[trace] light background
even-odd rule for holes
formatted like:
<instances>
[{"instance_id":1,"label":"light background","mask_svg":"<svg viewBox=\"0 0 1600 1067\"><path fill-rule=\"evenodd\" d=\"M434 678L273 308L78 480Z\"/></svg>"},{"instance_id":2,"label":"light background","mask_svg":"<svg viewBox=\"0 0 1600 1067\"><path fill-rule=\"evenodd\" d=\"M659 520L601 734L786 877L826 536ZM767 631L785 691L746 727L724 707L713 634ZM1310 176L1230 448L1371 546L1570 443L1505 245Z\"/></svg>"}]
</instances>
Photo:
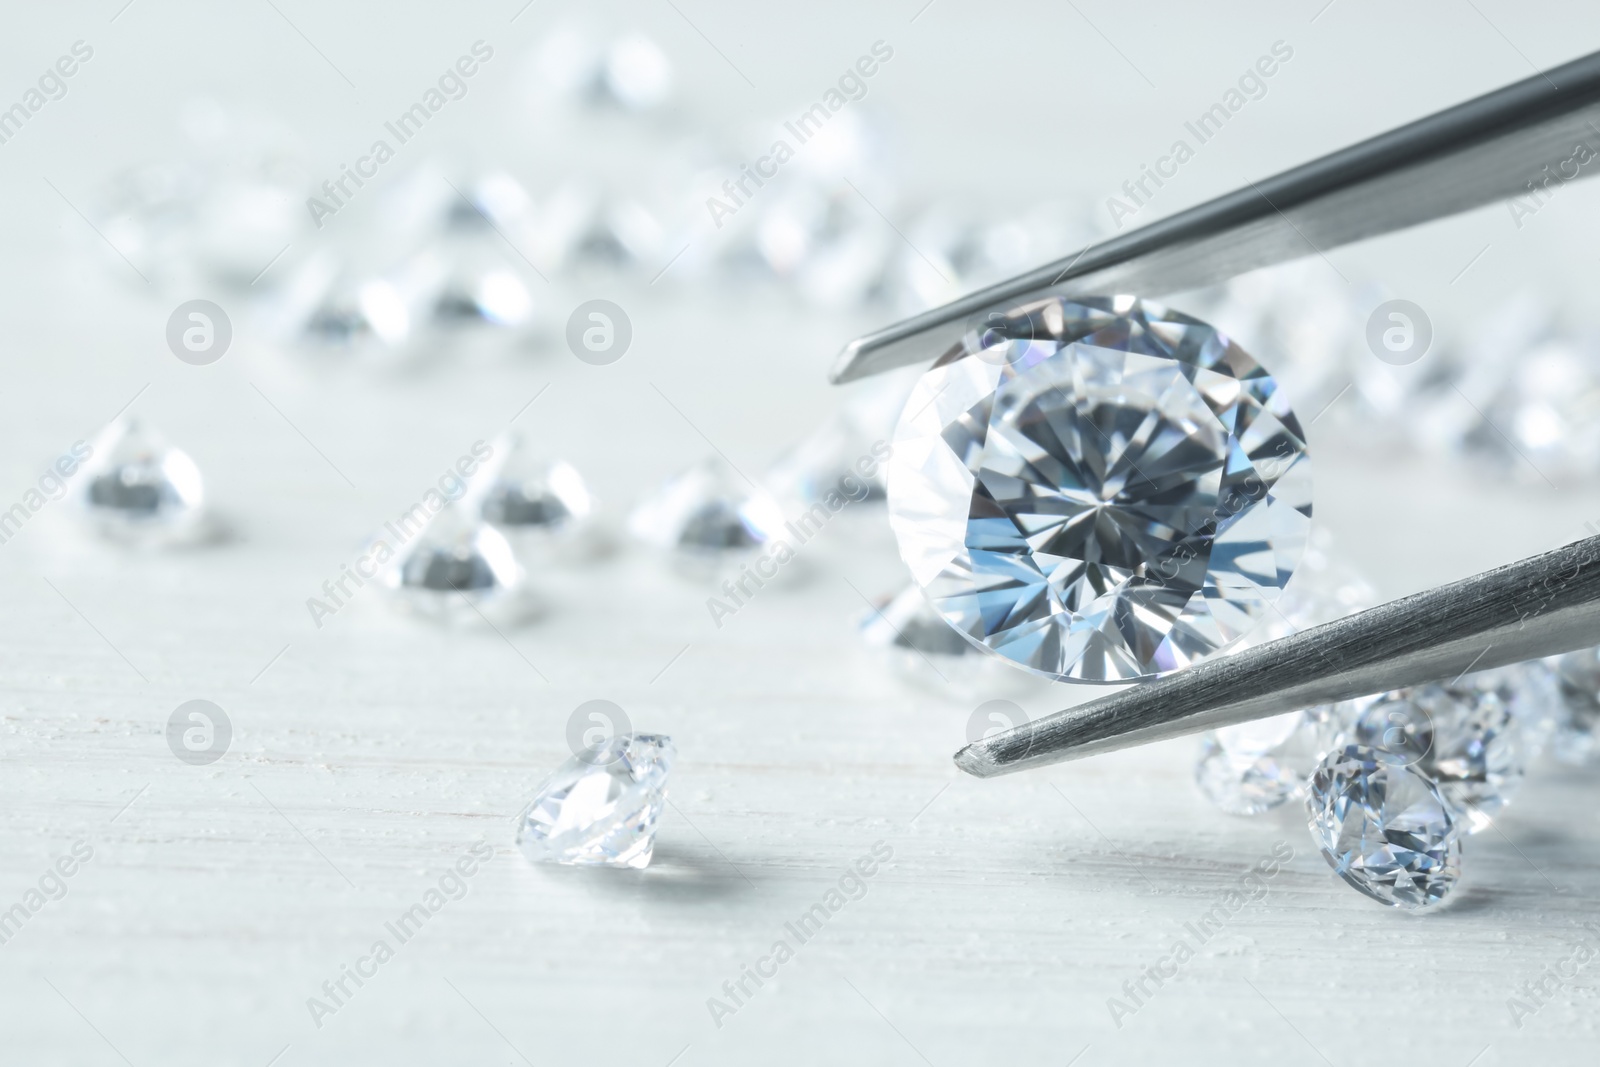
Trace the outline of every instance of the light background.
<instances>
[{"instance_id":1,"label":"light background","mask_svg":"<svg viewBox=\"0 0 1600 1067\"><path fill-rule=\"evenodd\" d=\"M848 516L808 553L810 578L711 628L700 591L631 552L598 569L538 575L550 614L513 635L435 632L360 606L313 630L303 602L369 532L548 386L517 425L581 466L612 511L716 445L745 469L760 469L842 403L824 373L838 345L885 314L813 315L782 294L614 284L548 294L555 317L589 294L621 300L634 320L635 347L614 367L590 368L566 356L455 362L405 376L319 368L240 327L232 353L209 369L179 364L162 342L173 297L141 291L54 190L80 206L116 171L178 150L178 108L197 92L280 118L330 174L478 37L498 53L410 161L515 162L535 173L649 173L650 156L603 158L518 117L521 55L568 12L564 4L216 5L8 4L0 41L0 100L8 103L78 38L95 58L0 154L1 499L9 506L56 454L128 403L196 457L241 540L215 551L138 557L84 543L55 504L0 550L0 907L10 906L75 839L92 843L96 858L0 952L0 1038L17 1062L76 1064L546 1063L919 1062L1114 1063L1170 1058L1255 1064L1423 1056L1440 1063L1587 1062L1597 1026L1589 972L1517 1030L1505 999L1569 950L1600 886L1592 774L1547 769L1495 831L1471 840L1459 905L1426 919L1387 913L1333 882L1293 810L1249 822L1216 814L1191 789L1188 740L990 783L959 779L950 764L974 700L900 685L857 647L849 626L861 600L898 582L880 513ZM811 101L877 38L896 48L865 101L890 130L906 186L1019 208L1047 197L1104 198L1281 38L1296 56L1151 207L1164 214L1586 52L1600 36L1600 14L1557 2L1233 4L988 3L747 5L681 0L588 7L593 22L642 29L666 49L683 83L673 124L724 133ZM1473 469L1374 453L1326 420L1312 433L1318 521L1390 597L1568 542L1600 515L1593 487L1525 488ZM1576 185L1518 230L1503 205L1328 255L1341 272L1423 305L1447 334L1521 286L1547 294L1578 329L1595 327L1594 187ZM594 696L617 700L640 728L671 732L681 751L655 865L643 874L530 869L510 845L509 814L565 752L567 714ZM320 1031L304 1003L476 839L497 848L484 874ZM895 861L737 1016L715 1028L704 1005L878 839L894 847ZM1278 840L1298 853L1255 904L1119 1031L1105 1004ZM173 760L161 733L172 707L196 696L220 702L237 730L230 755L203 770ZM1021 701L1037 714L1079 697L1033 689ZM355 484L329 468L263 394Z\"/></svg>"}]
</instances>

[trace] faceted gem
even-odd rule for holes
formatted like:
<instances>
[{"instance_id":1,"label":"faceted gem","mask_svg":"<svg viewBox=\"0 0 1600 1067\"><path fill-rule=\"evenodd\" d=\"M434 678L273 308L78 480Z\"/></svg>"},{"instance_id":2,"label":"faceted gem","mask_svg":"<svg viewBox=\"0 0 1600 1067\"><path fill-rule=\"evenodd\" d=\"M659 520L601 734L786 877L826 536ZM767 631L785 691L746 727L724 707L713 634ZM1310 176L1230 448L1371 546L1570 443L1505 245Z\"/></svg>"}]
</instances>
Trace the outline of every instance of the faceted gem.
<instances>
[{"instance_id":1,"label":"faceted gem","mask_svg":"<svg viewBox=\"0 0 1600 1067\"><path fill-rule=\"evenodd\" d=\"M572 757L540 785L519 821L516 842L530 861L642 868L651 861L658 820L666 799L666 781L676 752L670 739L664 735L624 734L592 747Z\"/></svg>"},{"instance_id":2,"label":"faceted gem","mask_svg":"<svg viewBox=\"0 0 1600 1067\"><path fill-rule=\"evenodd\" d=\"M1353 744L1328 754L1313 774L1308 799L1309 827L1330 867L1352 887L1382 904L1416 910L1437 904L1447 897L1459 879L1461 838L1455 817L1436 785L1395 753Z\"/></svg>"},{"instance_id":3,"label":"faceted gem","mask_svg":"<svg viewBox=\"0 0 1600 1067\"><path fill-rule=\"evenodd\" d=\"M779 460L762 480L778 500L802 510L814 504L825 502L829 494L855 501L882 500L885 494L882 461L888 454L887 441L875 442L848 417L838 417L826 423ZM873 444L878 444L879 453L874 453Z\"/></svg>"},{"instance_id":4,"label":"faceted gem","mask_svg":"<svg viewBox=\"0 0 1600 1067\"><path fill-rule=\"evenodd\" d=\"M581 559L596 554L605 546L594 522L595 502L583 477L571 464L563 460L547 461L537 456L525 443L506 440L499 447L505 451L505 461L491 472L478 509L483 519L503 531L520 551L547 554L567 559Z\"/></svg>"},{"instance_id":5,"label":"faceted gem","mask_svg":"<svg viewBox=\"0 0 1600 1067\"><path fill-rule=\"evenodd\" d=\"M1233 815L1256 815L1304 794L1310 773L1338 739L1339 706L1324 705L1210 731L1203 735L1194 777L1202 793L1220 809Z\"/></svg>"},{"instance_id":6,"label":"faceted gem","mask_svg":"<svg viewBox=\"0 0 1600 1067\"><path fill-rule=\"evenodd\" d=\"M1486 828L1520 786L1524 773L1521 725L1494 687L1467 680L1449 685L1430 685L1388 693L1366 705L1349 729L1353 743L1388 750L1435 782L1467 834Z\"/></svg>"},{"instance_id":7,"label":"faceted gem","mask_svg":"<svg viewBox=\"0 0 1600 1067\"><path fill-rule=\"evenodd\" d=\"M92 525L106 537L127 543L145 545L175 544L199 538L205 531L203 482L198 467L187 454L166 444L159 435L130 419L113 422L94 440L91 458L86 462L80 475L80 501Z\"/></svg>"},{"instance_id":8,"label":"faceted gem","mask_svg":"<svg viewBox=\"0 0 1600 1067\"><path fill-rule=\"evenodd\" d=\"M1063 680L1118 682L1168 673L1212 654L1248 632L1270 609L1299 562L1310 520L1309 467L1300 426L1274 380L1228 338L1197 320L1130 297L1043 300L991 321L938 361L913 390L897 429L888 474L890 516L903 558L942 616L968 638L1026 670Z\"/></svg>"},{"instance_id":9,"label":"faceted gem","mask_svg":"<svg viewBox=\"0 0 1600 1067\"><path fill-rule=\"evenodd\" d=\"M775 501L767 493L751 488L719 462L707 461L691 468L668 481L634 507L627 520L628 532L641 543L673 552L684 562L710 562L725 554L760 548L784 526L783 516Z\"/></svg>"},{"instance_id":10,"label":"faceted gem","mask_svg":"<svg viewBox=\"0 0 1600 1067\"><path fill-rule=\"evenodd\" d=\"M1600 757L1600 649L1588 649L1563 655L1555 661L1559 698L1554 734L1550 742L1551 751L1559 761L1571 764L1584 764Z\"/></svg>"},{"instance_id":11,"label":"faceted gem","mask_svg":"<svg viewBox=\"0 0 1600 1067\"><path fill-rule=\"evenodd\" d=\"M452 506L439 514L385 564L379 575L381 582L411 612L445 623L472 622L481 618L512 621L529 606L523 595L525 575L505 537L496 528L468 517Z\"/></svg>"}]
</instances>

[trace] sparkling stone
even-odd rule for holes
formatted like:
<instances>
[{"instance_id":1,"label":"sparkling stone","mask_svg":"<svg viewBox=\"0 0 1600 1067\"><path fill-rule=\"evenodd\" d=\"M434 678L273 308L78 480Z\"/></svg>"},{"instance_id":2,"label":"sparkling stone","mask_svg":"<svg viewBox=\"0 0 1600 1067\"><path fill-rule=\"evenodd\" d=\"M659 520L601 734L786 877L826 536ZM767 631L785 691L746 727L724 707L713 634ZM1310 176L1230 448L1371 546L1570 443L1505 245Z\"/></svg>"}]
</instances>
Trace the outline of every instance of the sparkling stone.
<instances>
[{"instance_id":1,"label":"sparkling stone","mask_svg":"<svg viewBox=\"0 0 1600 1067\"><path fill-rule=\"evenodd\" d=\"M1389 751L1434 781L1466 834L1483 830L1510 801L1524 777L1521 725L1494 687L1464 679L1458 684L1425 686L1388 693L1367 704L1352 724L1350 735L1353 743Z\"/></svg>"},{"instance_id":2,"label":"sparkling stone","mask_svg":"<svg viewBox=\"0 0 1600 1067\"><path fill-rule=\"evenodd\" d=\"M1332 869L1351 886L1380 903L1409 910L1436 905L1447 897L1459 879L1461 839L1455 817L1436 785L1399 756L1380 749L1351 745L1330 753L1313 773L1308 801L1310 831Z\"/></svg>"},{"instance_id":3,"label":"sparkling stone","mask_svg":"<svg viewBox=\"0 0 1600 1067\"><path fill-rule=\"evenodd\" d=\"M676 752L670 739L664 735L626 734L596 745L569 759L540 786L519 821L517 844L531 862L644 868L651 861L658 821L666 800L666 781Z\"/></svg>"},{"instance_id":4,"label":"sparkling stone","mask_svg":"<svg viewBox=\"0 0 1600 1067\"><path fill-rule=\"evenodd\" d=\"M1558 760L1571 764L1590 763L1600 756L1600 649L1588 649L1563 655L1555 661L1560 704L1549 749Z\"/></svg>"},{"instance_id":5,"label":"sparkling stone","mask_svg":"<svg viewBox=\"0 0 1600 1067\"><path fill-rule=\"evenodd\" d=\"M758 550L785 525L777 503L767 493L752 488L719 461L707 460L674 477L637 504L626 519L630 535L645 545L672 552L675 559L694 567L715 563L725 555Z\"/></svg>"},{"instance_id":6,"label":"sparkling stone","mask_svg":"<svg viewBox=\"0 0 1600 1067\"><path fill-rule=\"evenodd\" d=\"M465 515L459 507L447 507L408 542L383 566L378 578L403 607L415 614L446 624L471 623L481 620L514 622L526 614L530 606L524 591L525 575L505 537L494 527Z\"/></svg>"},{"instance_id":7,"label":"sparkling stone","mask_svg":"<svg viewBox=\"0 0 1600 1067\"><path fill-rule=\"evenodd\" d=\"M485 257L473 257L455 263L448 270L433 300L433 317L441 326L484 325L499 327L523 326L531 319L534 305L529 289L519 274L504 263Z\"/></svg>"},{"instance_id":8,"label":"sparkling stone","mask_svg":"<svg viewBox=\"0 0 1600 1067\"><path fill-rule=\"evenodd\" d=\"M1026 670L1064 680L1119 682L1178 670L1232 643L1266 615L1301 558L1310 516L1309 465L1299 424L1273 379L1226 337L1195 319L1126 297L1043 301L1012 312L940 359L913 389L897 431L888 475L890 516L903 558L942 616L971 639Z\"/></svg>"},{"instance_id":9,"label":"sparkling stone","mask_svg":"<svg viewBox=\"0 0 1600 1067\"><path fill-rule=\"evenodd\" d=\"M595 554L603 547L594 522L594 500L583 478L574 466L563 460L547 461L539 459L523 441L506 441L497 445L496 452L504 451L506 459L492 474L483 494L479 510L482 518L508 535L519 549L551 553L562 558L580 558Z\"/></svg>"},{"instance_id":10,"label":"sparkling stone","mask_svg":"<svg viewBox=\"0 0 1600 1067\"><path fill-rule=\"evenodd\" d=\"M1518 354L1501 391L1484 413L1486 417L1467 438L1468 447L1493 457L1522 480L1543 485L1547 478L1557 484L1566 484L1600 474L1600 376L1587 352L1570 339L1551 340Z\"/></svg>"},{"instance_id":11,"label":"sparkling stone","mask_svg":"<svg viewBox=\"0 0 1600 1067\"><path fill-rule=\"evenodd\" d=\"M1271 747L1263 751L1231 750L1217 738L1219 731L1202 737L1200 755L1195 772L1196 784L1207 798L1222 811L1236 815L1256 815L1283 804L1303 790L1306 780L1304 772L1273 753ZM1299 724L1299 712L1273 718L1289 720L1290 732Z\"/></svg>"},{"instance_id":12,"label":"sparkling stone","mask_svg":"<svg viewBox=\"0 0 1600 1067\"><path fill-rule=\"evenodd\" d=\"M128 418L111 423L92 443L92 453L80 473L79 500L93 527L114 541L145 546L171 545L202 539L207 533L203 483L199 469L188 454L167 444L159 434Z\"/></svg>"}]
</instances>

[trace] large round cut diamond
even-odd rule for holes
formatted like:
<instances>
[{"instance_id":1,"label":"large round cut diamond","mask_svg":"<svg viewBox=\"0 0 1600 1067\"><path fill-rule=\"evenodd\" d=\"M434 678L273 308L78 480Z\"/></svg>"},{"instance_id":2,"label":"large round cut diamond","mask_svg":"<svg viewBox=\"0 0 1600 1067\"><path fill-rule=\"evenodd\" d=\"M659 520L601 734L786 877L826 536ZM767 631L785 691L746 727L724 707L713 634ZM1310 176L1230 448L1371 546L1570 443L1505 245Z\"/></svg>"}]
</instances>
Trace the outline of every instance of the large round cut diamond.
<instances>
[{"instance_id":1,"label":"large round cut diamond","mask_svg":"<svg viewBox=\"0 0 1600 1067\"><path fill-rule=\"evenodd\" d=\"M941 616L968 639L1032 672L1063 680L1120 683L1180 669L1232 643L1268 613L1301 557L1310 521L1310 475L1303 431L1274 379L1224 334L1197 319L1130 297L1045 300L994 318L939 360L913 388L896 431L888 478L890 516L903 558Z\"/></svg>"}]
</instances>

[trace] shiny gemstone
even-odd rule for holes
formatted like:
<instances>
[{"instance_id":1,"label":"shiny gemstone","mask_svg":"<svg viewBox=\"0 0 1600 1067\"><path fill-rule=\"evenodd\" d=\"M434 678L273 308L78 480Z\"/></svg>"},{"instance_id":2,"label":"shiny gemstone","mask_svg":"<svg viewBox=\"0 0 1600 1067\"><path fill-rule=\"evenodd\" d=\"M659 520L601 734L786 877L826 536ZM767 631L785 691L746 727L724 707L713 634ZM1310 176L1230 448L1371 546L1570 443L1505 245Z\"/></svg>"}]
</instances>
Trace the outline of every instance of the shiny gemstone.
<instances>
[{"instance_id":1,"label":"shiny gemstone","mask_svg":"<svg viewBox=\"0 0 1600 1067\"><path fill-rule=\"evenodd\" d=\"M1226 337L1198 320L1128 297L1042 300L991 322L941 359L914 387L896 433L888 474L890 515L902 556L944 619L971 639L1026 670L1064 680L1117 682L1169 673L1228 646L1266 616L1300 560L1310 516L1309 465L1299 424L1272 378Z\"/></svg>"},{"instance_id":2,"label":"shiny gemstone","mask_svg":"<svg viewBox=\"0 0 1600 1067\"><path fill-rule=\"evenodd\" d=\"M1310 831L1332 869L1352 887L1382 904L1418 910L1442 902L1459 879L1461 839L1455 816L1436 785L1394 753L1353 744L1330 753L1313 772L1308 800Z\"/></svg>"},{"instance_id":3,"label":"shiny gemstone","mask_svg":"<svg viewBox=\"0 0 1600 1067\"><path fill-rule=\"evenodd\" d=\"M760 548L784 526L783 516L775 501L765 492L754 489L718 461L704 461L669 480L635 506L626 520L629 533L643 544L673 552L678 560L692 564L713 562L730 553L749 552Z\"/></svg>"},{"instance_id":4,"label":"shiny gemstone","mask_svg":"<svg viewBox=\"0 0 1600 1067\"><path fill-rule=\"evenodd\" d=\"M874 440L848 415L829 420L773 465L763 480L777 499L800 510L825 500L831 494L855 501L882 500L886 493L883 475L883 460L889 455L888 440Z\"/></svg>"},{"instance_id":5,"label":"shiny gemstone","mask_svg":"<svg viewBox=\"0 0 1600 1067\"><path fill-rule=\"evenodd\" d=\"M380 572L381 583L397 598L400 605L414 613L446 624L469 623L480 620L516 622L531 607L524 594L525 574L505 537L494 527L466 516L456 507L448 507L429 522L413 539L404 544Z\"/></svg>"},{"instance_id":6,"label":"shiny gemstone","mask_svg":"<svg viewBox=\"0 0 1600 1067\"><path fill-rule=\"evenodd\" d=\"M1466 834L1485 829L1514 795L1524 776L1522 725L1493 686L1464 679L1460 684L1425 686L1391 692L1366 705L1350 728L1350 738L1356 744L1387 750L1434 781Z\"/></svg>"},{"instance_id":7,"label":"shiny gemstone","mask_svg":"<svg viewBox=\"0 0 1600 1067\"><path fill-rule=\"evenodd\" d=\"M1200 758L1195 765L1195 784L1212 804L1234 816L1254 816L1282 804L1306 791L1306 778L1318 760L1315 725L1305 711L1288 713L1211 731L1200 738Z\"/></svg>"},{"instance_id":8,"label":"shiny gemstone","mask_svg":"<svg viewBox=\"0 0 1600 1067\"><path fill-rule=\"evenodd\" d=\"M531 862L644 868L651 861L659 817L666 801L666 781L676 752L669 737L663 735L622 734L572 757L540 785L519 820L516 843Z\"/></svg>"},{"instance_id":9,"label":"shiny gemstone","mask_svg":"<svg viewBox=\"0 0 1600 1067\"><path fill-rule=\"evenodd\" d=\"M504 451L507 458L493 476L482 495L480 516L507 534L519 548L538 551L551 550L564 557L581 557L596 553L602 546L593 522L594 500L581 474L567 461L540 461L524 443L506 441L496 452Z\"/></svg>"},{"instance_id":10,"label":"shiny gemstone","mask_svg":"<svg viewBox=\"0 0 1600 1067\"><path fill-rule=\"evenodd\" d=\"M202 538L207 532L201 472L189 456L131 418L112 423L92 442L92 454L80 474L80 502L93 527L109 538L126 543L150 546L178 544Z\"/></svg>"}]
</instances>

